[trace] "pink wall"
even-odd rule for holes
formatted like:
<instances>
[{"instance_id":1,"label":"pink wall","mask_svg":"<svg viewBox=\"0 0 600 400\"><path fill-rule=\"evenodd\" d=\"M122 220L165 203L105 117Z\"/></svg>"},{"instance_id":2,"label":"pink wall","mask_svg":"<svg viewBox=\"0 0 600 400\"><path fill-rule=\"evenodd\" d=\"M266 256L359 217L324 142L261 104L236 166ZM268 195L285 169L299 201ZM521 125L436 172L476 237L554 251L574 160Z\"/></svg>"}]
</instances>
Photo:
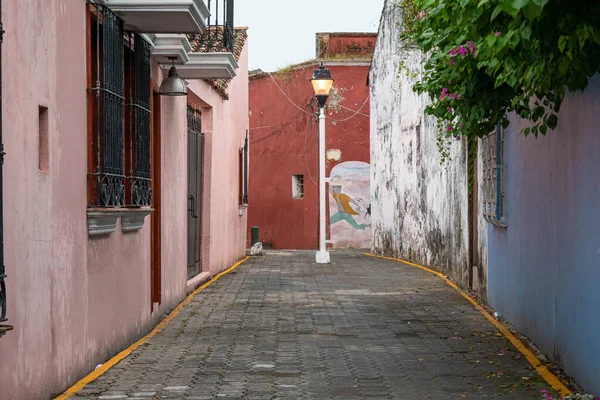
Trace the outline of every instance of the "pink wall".
<instances>
[{"instance_id":1,"label":"pink wall","mask_svg":"<svg viewBox=\"0 0 600 400\"><path fill-rule=\"evenodd\" d=\"M151 329L161 316L184 298L186 291L187 238L187 126L185 98L162 98L162 305L150 311L150 217L141 231L123 234L119 223L115 232L105 237L89 238L87 231L87 201L86 184L87 162L85 0L4 0L2 9L5 32L3 50L3 127L5 148L4 223L9 322L15 328L0 340L0 399L45 399L57 394ZM247 58L244 50L239 77L231 84L231 98L243 97L229 102L218 101L218 95L202 82L192 83L203 90L208 103L214 102L213 169L212 205L211 226L219 234L211 235L210 264L211 271L222 270L243 255L245 238L245 219L237 216L237 151L247 124ZM38 105L49 108L49 169L44 173L38 169ZM163 73L154 65L153 78L160 83Z\"/></svg>"},{"instance_id":2,"label":"pink wall","mask_svg":"<svg viewBox=\"0 0 600 400\"><path fill-rule=\"evenodd\" d=\"M228 91L230 100L226 101L204 81L190 81L189 90L194 93L189 100L201 103L203 115L202 125L205 137L204 187L203 210L203 271L217 272L239 260L245 254L247 213L239 217L239 149L243 146L249 124L248 111L248 42L246 42L238 63L239 64L238 75L229 83Z\"/></svg>"}]
</instances>

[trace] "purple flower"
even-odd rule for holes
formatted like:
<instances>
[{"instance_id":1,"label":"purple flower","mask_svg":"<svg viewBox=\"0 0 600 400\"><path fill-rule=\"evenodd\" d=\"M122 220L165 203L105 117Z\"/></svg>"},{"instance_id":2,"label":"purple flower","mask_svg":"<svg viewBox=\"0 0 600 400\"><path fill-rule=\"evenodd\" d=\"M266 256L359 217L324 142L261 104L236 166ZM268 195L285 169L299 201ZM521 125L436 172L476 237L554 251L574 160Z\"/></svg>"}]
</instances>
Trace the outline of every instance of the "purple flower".
<instances>
[{"instance_id":1,"label":"purple flower","mask_svg":"<svg viewBox=\"0 0 600 400\"><path fill-rule=\"evenodd\" d=\"M470 48L471 55L474 55L475 51L475 44L472 42L468 42L469 50Z\"/></svg>"},{"instance_id":2,"label":"purple flower","mask_svg":"<svg viewBox=\"0 0 600 400\"><path fill-rule=\"evenodd\" d=\"M457 141L460 141L461 138L459 134L456 138Z\"/></svg>"},{"instance_id":3,"label":"purple flower","mask_svg":"<svg viewBox=\"0 0 600 400\"><path fill-rule=\"evenodd\" d=\"M440 98L440 100L444 100L447 96L447 92L448 90L447 88L443 88Z\"/></svg>"},{"instance_id":4,"label":"purple flower","mask_svg":"<svg viewBox=\"0 0 600 400\"><path fill-rule=\"evenodd\" d=\"M456 49L458 50L458 54L462 56L466 55L467 54L467 50L462 46L460 46Z\"/></svg>"},{"instance_id":5,"label":"purple flower","mask_svg":"<svg viewBox=\"0 0 600 400\"><path fill-rule=\"evenodd\" d=\"M451 113L453 112L453 109L450 107L448 107L447 110L450 114Z\"/></svg>"},{"instance_id":6,"label":"purple flower","mask_svg":"<svg viewBox=\"0 0 600 400\"><path fill-rule=\"evenodd\" d=\"M462 96L462 94L458 94L457 99L460 100L461 100Z\"/></svg>"},{"instance_id":7,"label":"purple flower","mask_svg":"<svg viewBox=\"0 0 600 400\"><path fill-rule=\"evenodd\" d=\"M449 131L453 131L454 127L452 125L448 125L447 130Z\"/></svg>"},{"instance_id":8,"label":"purple flower","mask_svg":"<svg viewBox=\"0 0 600 400\"><path fill-rule=\"evenodd\" d=\"M452 57L453 56L457 54L456 50L453 48L452 48L449 53Z\"/></svg>"},{"instance_id":9,"label":"purple flower","mask_svg":"<svg viewBox=\"0 0 600 400\"><path fill-rule=\"evenodd\" d=\"M450 99L454 100L456 99L456 95L451 93L452 94L449 94Z\"/></svg>"},{"instance_id":10,"label":"purple flower","mask_svg":"<svg viewBox=\"0 0 600 400\"><path fill-rule=\"evenodd\" d=\"M499 31L497 32L495 32L494 36L497 37L501 36L501 32Z\"/></svg>"},{"instance_id":11,"label":"purple flower","mask_svg":"<svg viewBox=\"0 0 600 400\"><path fill-rule=\"evenodd\" d=\"M449 62L451 66L454 66L455 65L455 61L452 59L450 59Z\"/></svg>"}]
</instances>

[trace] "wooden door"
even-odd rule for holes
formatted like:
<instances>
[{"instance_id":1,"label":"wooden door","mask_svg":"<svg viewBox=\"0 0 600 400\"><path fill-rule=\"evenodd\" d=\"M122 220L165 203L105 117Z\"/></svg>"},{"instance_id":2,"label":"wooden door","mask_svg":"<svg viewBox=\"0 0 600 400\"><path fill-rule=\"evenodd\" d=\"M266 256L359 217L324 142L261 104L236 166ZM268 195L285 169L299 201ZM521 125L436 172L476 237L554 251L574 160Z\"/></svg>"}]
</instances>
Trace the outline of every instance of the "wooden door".
<instances>
[{"instance_id":1,"label":"wooden door","mask_svg":"<svg viewBox=\"0 0 600 400\"><path fill-rule=\"evenodd\" d=\"M193 106L188 106L188 251L187 278L190 279L198 275L201 271L201 236L202 220L201 216L202 212L203 176L203 159L202 155L203 149L203 137L201 127L201 111Z\"/></svg>"},{"instance_id":2,"label":"wooden door","mask_svg":"<svg viewBox=\"0 0 600 400\"><path fill-rule=\"evenodd\" d=\"M161 106L160 96L157 88L153 88L151 109L152 109L151 171L152 187L152 203L154 210L151 217L151 307L153 308L155 303L161 304L162 281L161 260L161 222L162 218L161 205Z\"/></svg>"}]
</instances>

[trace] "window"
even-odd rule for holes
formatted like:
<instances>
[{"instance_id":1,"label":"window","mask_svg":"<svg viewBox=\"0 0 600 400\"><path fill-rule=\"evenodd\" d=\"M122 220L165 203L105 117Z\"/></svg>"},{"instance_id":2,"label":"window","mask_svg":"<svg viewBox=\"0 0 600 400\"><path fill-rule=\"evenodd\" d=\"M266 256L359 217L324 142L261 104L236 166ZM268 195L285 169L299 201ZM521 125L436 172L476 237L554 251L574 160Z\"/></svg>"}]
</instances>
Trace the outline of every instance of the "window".
<instances>
[{"instance_id":1,"label":"window","mask_svg":"<svg viewBox=\"0 0 600 400\"><path fill-rule=\"evenodd\" d=\"M38 129L39 127L39 170L42 172L47 172L49 167L49 148L48 137L49 133L48 108L44 106L39 106Z\"/></svg>"},{"instance_id":2,"label":"window","mask_svg":"<svg viewBox=\"0 0 600 400\"><path fill-rule=\"evenodd\" d=\"M240 148L239 162L240 177L239 175L240 189L239 187L240 195L240 205L248 205L248 145L249 147L248 138L248 132L247 130L245 140L243 148Z\"/></svg>"},{"instance_id":3,"label":"window","mask_svg":"<svg viewBox=\"0 0 600 400\"><path fill-rule=\"evenodd\" d=\"M124 31L123 21L102 4L88 4L88 144L88 192L89 206L97 207L150 206L151 201L150 156L150 58L151 54L150 45L137 34Z\"/></svg>"},{"instance_id":4,"label":"window","mask_svg":"<svg viewBox=\"0 0 600 400\"><path fill-rule=\"evenodd\" d=\"M302 175L292 175L292 197L295 199L303 199L304 197L304 176Z\"/></svg>"},{"instance_id":5,"label":"window","mask_svg":"<svg viewBox=\"0 0 600 400\"><path fill-rule=\"evenodd\" d=\"M506 227L505 214L505 196L504 173L504 154L505 132L499 124L496 131L490 134L482 139L483 175L483 214L486 221L500 227Z\"/></svg>"}]
</instances>

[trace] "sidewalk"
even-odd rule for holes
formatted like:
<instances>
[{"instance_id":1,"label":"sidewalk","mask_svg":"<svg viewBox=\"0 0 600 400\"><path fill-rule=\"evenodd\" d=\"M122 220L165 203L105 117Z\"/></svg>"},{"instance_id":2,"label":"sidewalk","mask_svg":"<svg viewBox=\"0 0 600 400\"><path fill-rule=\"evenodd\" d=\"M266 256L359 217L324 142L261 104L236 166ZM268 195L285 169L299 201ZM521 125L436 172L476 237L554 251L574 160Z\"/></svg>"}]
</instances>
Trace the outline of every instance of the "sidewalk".
<instances>
[{"instance_id":1,"label":"sidewalk","mask_svg":"<svg viewBox=\"0 0 600 400\"><path fill-rule=\"evenodd\" d=\"M455 291L438 278L422 270L392 261L372 258L355 252L332 252L332 265L315 265L313 252L279 252L251 259L198 294L165 329L95 381L84 387L73 399L293 399L485 399L541 399L540 390L549 388L514 347L471 305Z\"/></svg>"}]
</instances>

